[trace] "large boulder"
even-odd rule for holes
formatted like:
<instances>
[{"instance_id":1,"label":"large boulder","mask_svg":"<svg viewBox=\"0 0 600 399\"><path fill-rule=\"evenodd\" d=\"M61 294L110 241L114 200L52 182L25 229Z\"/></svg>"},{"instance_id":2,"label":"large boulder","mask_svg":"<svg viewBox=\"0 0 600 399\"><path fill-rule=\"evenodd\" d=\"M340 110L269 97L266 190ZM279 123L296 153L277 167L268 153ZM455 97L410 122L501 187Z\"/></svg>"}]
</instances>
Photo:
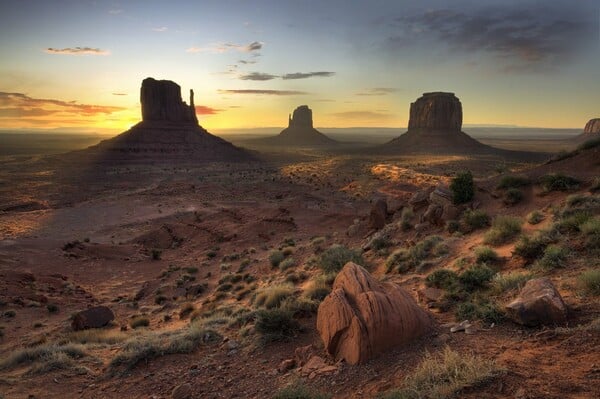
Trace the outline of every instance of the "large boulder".
<instances>
[{"instance_id":1,"label":"large boulder","mask_svg":"<svg viewBox=\"0 0 600 399\"><path fill-rule=\"evenodd\" d=\"M460 131L462 126L462 106L460 101L453 93L439 92L433 92L429 93L425 93L410 106L410 116L408 130L419 129L432 129L439 130Z\"/></svg>"},{"instance_id":2,"label":"large boulder","mask_svg":"<svg viewBox=\"0 0 600 399\"><path fill-rule=\"evenodd\" d=\"M114 314L111 309L105 306L96 306L77 313L73 316L71 326L76 331L94 328L99 328L105 326L115 318Z\"/></svg>"},{"instance_id":3,"label":"large boulder","mask_svg":"<svg viewBox=\"0 0 600 399\"><path fill-rule=\"evenodd\" d=\"M596 118L589 120L586 124L584 130L584 134L600 134L600 118Z\"/></svg>"},{"instance_id":4,"label":"large boulder","mask_svg":"<svg viewBox=\"0 0 600 399\"><path fill-rule=\"evenodd\" d=\"M337 359L343 359L350 364L362 363L387 350L405 344L430 331L433 325L433 320L429 314L418 306L410 294L394 283L376 281L364 268L349 261L335 279L332 291L319 306L317 318L317 329L324 343L326 351Z\"/></svg>"},{"instance_id":5,"label":"large boulder","mask_svg":"<svg viewBox=\"0 0 600 399\"><path fill-rule=\"evenodd\" d=\"M567 308L560 294L548 278L536 278L528 281L519 294L518 297L506 306L507 315L514 321L525 326L552 325L565 324L567 316Z\"/></svg>"}]
</instances>

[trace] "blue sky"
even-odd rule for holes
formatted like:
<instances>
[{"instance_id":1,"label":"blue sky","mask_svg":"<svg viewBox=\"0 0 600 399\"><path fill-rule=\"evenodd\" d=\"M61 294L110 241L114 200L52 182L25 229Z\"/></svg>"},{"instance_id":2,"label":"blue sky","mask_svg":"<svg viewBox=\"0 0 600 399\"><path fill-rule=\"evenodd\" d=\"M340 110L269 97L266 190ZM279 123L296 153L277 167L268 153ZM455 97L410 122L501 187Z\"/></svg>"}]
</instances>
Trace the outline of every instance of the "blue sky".
<instances>
[{"instance_id":1,"label":"blue sky","mask_svg":"<svg viewBox=\"0 0 600 399\"><path fill-rule=\"evenodd\" d=\"M139 87L145 76L174 80L182 86L184 98L193 87L202 125L210 129L279 126L287 124L287 114L300 104L308 104L313 110L316 127L382 126L391 127L407 126L409 104L426 91L454 91L463 103L464 122L549 127L582 127L588 119L600 116L600 56L599 5L592 1L326 1L211 1L189 2L130 1L23 1L2 1L0 7L0 128L25 127L77 127L116 131L124 130L139 119Z\"/></svg>"}]
</instances>

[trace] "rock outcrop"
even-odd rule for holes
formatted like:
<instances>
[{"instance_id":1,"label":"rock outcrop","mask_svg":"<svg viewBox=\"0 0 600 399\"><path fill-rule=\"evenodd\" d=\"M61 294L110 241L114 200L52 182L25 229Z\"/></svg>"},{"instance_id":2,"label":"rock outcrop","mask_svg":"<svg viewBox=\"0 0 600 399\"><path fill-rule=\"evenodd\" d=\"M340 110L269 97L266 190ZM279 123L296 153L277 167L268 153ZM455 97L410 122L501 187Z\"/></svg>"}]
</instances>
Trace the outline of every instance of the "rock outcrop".
<instances>
[{"instance_id":1,"label":"rock outcrop","mask_svg":"<svg viewBox=\"0 0 600 399\"><path fill-rule=\"evenodd\" d=\"M552 325L558 325L566 323L567 311L566 306L561 296L552 283L548 278L536 278L528 281L523 288L516 299L506 306L507 315L514 321L525 326Z\"/></svg>"},{"instance_id":2,"label":"rock outcrop","mask_svg":"<svg viewBox=\"0 0 600 399\"><path fill-rule=\"evenodd\" d=\"M166 80L156 80L150 77L143 80L140 93L140 100L142 108L142 121L167 121L179 123L189 123L197 126L198 122L195 110L193 90L190 90L190 103L189 107L181 98L181 89L179 85L172 81Z\"/></svg>"},{"instance_id":3,"label":"rock outcrop","mask_svg":"<svg viewBox=\"0 0 600 399\"><path fill-rule=\"evenodd\" d=\"M317 318L317 329L323 341L326 351L337 359L343 359L351 364L362 363L387 350L407 343L431 330L434 321L427 312L419 307L411 296L399 286L393 283L376 281L362 266L349 262L340 272L334 282L332 291L319 306Z\"/></svg>"},{"instance_id":4,"label":"rock outcrop","mask_svg":"<svg viewBox=\"0 0 600 399\"><path fill-rule=\"evenodd\" d=\"M190 90L190 105L182 101L180 85L168 80L157 80L147 77L142 83L140 94L142 121L127 131L113 138L102 142L84 151L86 156L97 160L107 162L140 160L156 162L166 160L170 162L239 162L256 161L255 157L248 152L218 137L212 135L200 126L195 112L194 93Z\"/></svg>"},{"instance_id":5,"label":"rock outcrop","mask_svg":"<svg viewBox=\"0 0 600 399\"><path fill-rule=\"evenodd\" d=\"M77 313L73 316L71 326L76 331L94 328L99 328L105 326L115 318L114 314L111 309L105 306L96 306Z\"/></svg>"},{"instance_id":6,"label":"rock outcrop","mask_svg":"<svg viewBox=\"0 0 600 399\"><path fill-rule=\"evenodd\" d=\"M372 229L378 230L384 227L386 222L388 210L387 203L384 199L379 199L372 205L369 216L369 227Z\"/></svg>"},{"instance_id":7,"label":"rock outcrop","mask_svg":"<svg viewBox=\"0 0 600 399\"><path fill-rule=\"evenodd\" d=\"M453 93L439 92L434 92L430 93L425 93L410 106L410 117L408 129L410 131L416 129L430 129L460 132L462 127L462 105L460 101Z\"/></svg>"},{"instance_id":8,"label":"rock outcrop","mask_svg":"<svg viewBox=\"0 0 600 399\"><path fill-rule=\"evenodd\" d=\"M584 134L600 134L600 118L595 118L590 120L586 123L586 124L584 128Z\"/></svg>"},{"instance_id":9,"label":"rock outcrop","mask_svg":"<svg viewBox=\"0 0 600 399\"><path fill-rule=\"evenodd\" d=\"M258 144L280 146L313 147L329 147L336 146L338 142L326 136L313 127L312 110L306 105L301 105L295 109L288 119L288 127L281 131L279 135L267 138L254 140L254 142Z\"/></svg>"}]
</instances>

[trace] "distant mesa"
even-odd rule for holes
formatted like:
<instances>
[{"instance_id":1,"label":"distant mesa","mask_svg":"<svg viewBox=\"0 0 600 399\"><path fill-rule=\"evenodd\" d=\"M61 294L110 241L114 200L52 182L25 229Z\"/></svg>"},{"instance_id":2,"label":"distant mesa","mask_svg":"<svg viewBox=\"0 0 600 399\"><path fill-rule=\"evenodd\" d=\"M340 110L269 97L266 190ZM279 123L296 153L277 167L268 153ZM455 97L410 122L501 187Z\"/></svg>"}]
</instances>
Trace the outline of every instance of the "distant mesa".
<instances>
[{"instance_id":1,"label":"distant mesa","mask_svg":"<svg viewBox=\"0 0 600 399\"><path fill-rule=\"evenodd\" d=\"M279 135L262 139L255 140L255 142L268 145L304 147L319 147L336 146L338 142L328 137L313 127L312 110L306 105L301 105L294 110L292 114L288 116L288 127L282 130Z\"/></svg>"},{"instance_id":2,"label":"distant mesa","mask_svg":"<svg viewBox=\"0 0 600 399\"><path fill-rule=\"evenodd\" d=\"M190 105L182 100L180 86L173 81L145 78L142 83L140 94L142 121L137 124L127 131L113 138L104 141L83 151L95 152L112 160L150 159L155 160L173 160L191 162L222 161L229 162L241 162L255 160L254 156L247 151L211 134L199 125L195 110L193 90L190 90Z\"/></svg>"},{"instance_id":3,"label":"distant mesa","mask_svg":"<svg viewBox=\"0 0 600 399\"><path fill-rule=\"evenodd\" d=\"M511 151L490 147L474 139L462 131L463 108L461 103L454 93L444 92L432 92L424 94L410 105L410 117L407 132L385 144L377 148L378 152L390 154L416 154L420 153L433 154L489 154L513 157L545 157L541 154Z\"/></svg>"},{"instance_id":4,"label":"distant mesa","mask_svg":"<svg viewBox=\"0 0 600 399\"><path fill-rule=\"evenodd\" d=\"M600 134L600 118L595 118L590 120L589 120L585 126L584 130L584 134L588 134L595 135Z\"/></svg>"}]
</instances>

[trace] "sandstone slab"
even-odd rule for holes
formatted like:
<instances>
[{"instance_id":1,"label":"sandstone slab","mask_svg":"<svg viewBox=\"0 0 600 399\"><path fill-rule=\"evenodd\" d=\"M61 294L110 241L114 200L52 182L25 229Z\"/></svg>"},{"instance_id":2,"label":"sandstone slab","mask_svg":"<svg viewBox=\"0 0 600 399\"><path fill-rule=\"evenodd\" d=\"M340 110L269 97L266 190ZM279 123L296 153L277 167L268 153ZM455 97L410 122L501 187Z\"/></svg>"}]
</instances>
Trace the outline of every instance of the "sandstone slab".
<instances>
[{"instance_id":1,"label":"sandstone slab","mask_svg":"<svg viewBox=\"0 0 600 399\"><path fill-rule=\"evenodd\" d=\"M567 308L560 294L552 283L548 278L536 278L528 281L523 288L516 299L507 305L506 310L508 315L513 321L526 326L551 325L565 324L567 316Z\"/></svg>"}]
</instances>

